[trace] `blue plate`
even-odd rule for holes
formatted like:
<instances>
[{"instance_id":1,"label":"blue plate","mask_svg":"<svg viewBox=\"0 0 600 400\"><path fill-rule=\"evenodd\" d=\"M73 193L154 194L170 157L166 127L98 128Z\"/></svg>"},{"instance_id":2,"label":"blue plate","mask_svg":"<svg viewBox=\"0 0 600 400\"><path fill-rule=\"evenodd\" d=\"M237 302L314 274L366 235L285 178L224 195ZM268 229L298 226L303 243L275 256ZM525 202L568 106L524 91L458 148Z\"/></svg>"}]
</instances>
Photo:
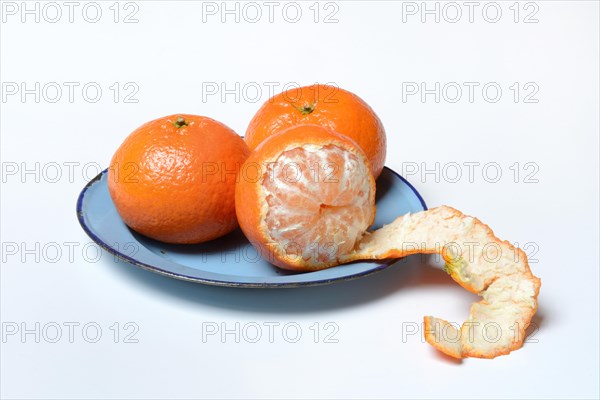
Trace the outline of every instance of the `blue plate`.
<instances>
[{"instance_id":1,"label":"blue plate","mask_svg":"<svg viewBox=\"0 0 600 400\"><path fill-rule=\"evenodd\" d=\"M86 185L80 194L77 204L77 213L80 224L88 235L103 248L117 257L136 266L174 278L201 283L221 286L263 288L270 287L293 287L319 285L362 277L384 269L393 264L396 259L358 262L318 271L306 273L295 273L277 268L261 258L239 229L221 238L209 242L196 245L172 245L156 241L140 235L128 228L119 216L109 194L107 182L107 169ZM373 228L377 228L408 212L417 212L427 209L424 200L410 183L386 166L377 181L377 214Z\"/></svg>"}]
</instances>

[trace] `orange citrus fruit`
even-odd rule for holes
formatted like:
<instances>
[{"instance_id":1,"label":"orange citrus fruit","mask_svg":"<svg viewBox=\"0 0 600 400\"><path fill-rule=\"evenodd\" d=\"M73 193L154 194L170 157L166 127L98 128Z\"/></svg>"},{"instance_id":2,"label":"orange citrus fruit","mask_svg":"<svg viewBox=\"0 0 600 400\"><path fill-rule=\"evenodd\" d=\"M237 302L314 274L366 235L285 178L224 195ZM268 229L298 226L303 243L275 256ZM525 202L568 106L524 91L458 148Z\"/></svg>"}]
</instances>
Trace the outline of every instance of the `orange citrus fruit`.
<instances>
[{"instance_id":1,"label":"orange citrus fruit","mask_svg":"<svg viewBox=\"0 0 600 400\"><path fill-rule=\"evenodd\" d=\"M225 235L237 227L234 197L237 174L250 152L243 139L228 127L207 117L178 114L154 120L143 125L129 135L113 156L108 174L108 185L111 196L119 214L127 225L137 232L160 241L172 243L199 243Z\"/></svg>"},{"instance_id":2,"label":"orange citrus fruit","mask_svg":"<svg viewBox=\"0 0 600 400\"><path fill-rule=\"evenodd\" d=\"M257 147L243 165L236 188L236 210L240 226L247 237L265 259L282 268L301 271L322 269L339 263L338 256L349 253L368 227L373 223L375 215L375 182L370 170L369 160L361 149L352 139L317 125L297 125L270 137Z\"/></svg>"},{"instance_id":3,"label":"orange citrus fruit","mask_svg":"<svg viewBox=\"0 0 600 400\"><path fill-rule=\"evenodd\" d=\"M315 84L315 85L291 89L270 98L258 111L247 128L245 139L250 148L254 149L267 138L289 127L302 124L313 124L327 127L334 131L347 136L354 140L366 154L371 164L371 170L374 177L378 177L384 166L386 155L386 136L384 128L380 120L371 107L358 96L350 92L334 86Z\"/></svg>"}]
</instances>

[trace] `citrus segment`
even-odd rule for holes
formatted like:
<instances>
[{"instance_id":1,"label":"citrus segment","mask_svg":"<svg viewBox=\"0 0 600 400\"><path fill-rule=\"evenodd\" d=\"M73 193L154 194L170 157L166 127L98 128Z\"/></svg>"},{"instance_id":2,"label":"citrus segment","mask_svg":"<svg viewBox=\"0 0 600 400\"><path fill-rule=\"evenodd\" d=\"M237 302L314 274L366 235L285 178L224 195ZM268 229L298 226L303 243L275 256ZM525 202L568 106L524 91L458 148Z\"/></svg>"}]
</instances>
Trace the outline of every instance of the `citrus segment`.
<instances>
[{"instance_id":1,"label":"citrus segment","mask_svg":"<svg viewBox=\"0 0 600 400\"><path fill-rule=\"evenodd\" d=\"M283 152L269 167L263 178L263 188L268 208L265 220L270 239L289 249L298 249L304 261L309 262L313 258L322 263L335 262L340 254L345 254L351 251L366 229L372 222L372 213L369 180L364 177L369 173L368 168L357 156L335 145L318 146L314 145L306 145Z\"/></svg>"}]
</instances>

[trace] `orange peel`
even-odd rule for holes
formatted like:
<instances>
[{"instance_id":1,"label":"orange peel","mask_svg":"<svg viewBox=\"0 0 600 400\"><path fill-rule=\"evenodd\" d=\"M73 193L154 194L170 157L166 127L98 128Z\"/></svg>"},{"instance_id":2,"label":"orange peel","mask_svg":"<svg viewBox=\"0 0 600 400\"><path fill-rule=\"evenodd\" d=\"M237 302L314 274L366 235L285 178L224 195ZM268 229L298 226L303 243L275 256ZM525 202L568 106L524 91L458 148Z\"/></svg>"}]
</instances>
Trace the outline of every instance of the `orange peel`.
<instances>
[{"instance_id":1,"label":"orange peel","mask_svg":"<svg viewBox=\"0 0 600 400\"><path fill-rule=\"evenodd\" d=\"M448 355L457 358L471 357L490 358L506 354L521 347L525 338L525 332L535 314L541 281L532 274L525 253L508 242L499 240L490 228L479 220L447 206L441 206L428 210L399 217L391 223L375 231L366 234L351 253L341 257L342 262L369 259L398 258L417 253L440 253L446 262L445 269L455 281L467 290L482 297L482 301L472 304L468 320L458 329L447 321L430 316L424 317L424 335L428 343Z\"/></svg>"}]
</instances>

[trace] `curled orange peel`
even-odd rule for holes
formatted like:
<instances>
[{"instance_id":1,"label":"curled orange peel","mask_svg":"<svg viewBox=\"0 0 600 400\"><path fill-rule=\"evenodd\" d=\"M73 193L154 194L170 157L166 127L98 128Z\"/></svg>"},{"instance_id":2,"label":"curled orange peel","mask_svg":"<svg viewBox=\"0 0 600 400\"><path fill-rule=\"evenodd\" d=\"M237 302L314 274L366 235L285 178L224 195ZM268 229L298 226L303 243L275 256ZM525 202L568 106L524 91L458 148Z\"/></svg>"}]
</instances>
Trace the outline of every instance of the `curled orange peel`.
<instances>
[{"instance_id":1,"label":"curled orange peel","mask_svg":"<svg viewBox=\"0 0 600 400\"><path fill-rule=\"evenodd\" d=\"M457 358L473 357L490 358L506 354L521 347L525 338L525 331L537 309L537 299L541 283L531 272L525 253L507 241L502 241L495 236L490 228L479 220L445 205L425 211L401 216L391 223L375 231L366 233L350 253L340 257L340 261L344 263L359 260L372 259L398 258L417 253L440 253L446 262L445 269L453 279L467 290L480 296L482 300L472 305L469 318L459 329L445 320L430 316L424 317L424 334L427 342L447 355Z\"/></svg>"}]
</instances>

